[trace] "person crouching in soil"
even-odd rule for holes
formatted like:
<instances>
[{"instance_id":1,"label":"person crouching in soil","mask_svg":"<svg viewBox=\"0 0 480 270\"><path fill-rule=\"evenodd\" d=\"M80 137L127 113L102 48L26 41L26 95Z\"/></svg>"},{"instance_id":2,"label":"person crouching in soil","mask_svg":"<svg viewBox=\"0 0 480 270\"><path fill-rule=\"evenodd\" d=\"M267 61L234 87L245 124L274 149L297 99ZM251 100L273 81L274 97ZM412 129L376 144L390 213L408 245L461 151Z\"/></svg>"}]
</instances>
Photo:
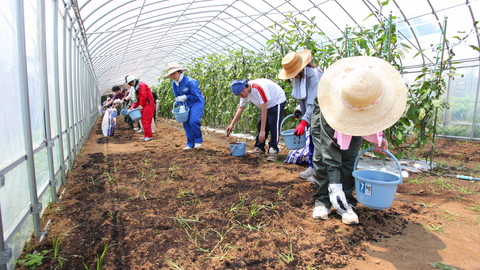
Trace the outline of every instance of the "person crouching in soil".
<instances>
[{"instance_id":1,"label":"person crouching in soil","mask_svg":"<svg viewBox=\"0 0 480 270\"><path fill-rule=\"evenodd\" d=\"M284 90L273 81L266 79L255 79L250 81L246 79L239 79L233 81L230 86L233 94L240 97L240 103L235 115L230 124L226 129L227 137L232 132L236 123L239 119L243 112L247 103L251 102L262 110L257 126L257 132L254 152L260 154L265 154L265 141L270 134L269 148L267 161L275 161L280 150L278 146L281 121L283 117L286 103L286 98Z\"/></svg>"},{"instance_id":2,"label":"person crouching in soil","mask_svg":"<svg viewBox=\"0 0 480 270\"><path fill-rule=\"evenodd\" d=\"M128 76L126 79L126 84L133 87L137 91L137 95L138 101L134 102L131 109L139 108L141 112L142 116L141 120L144 131L144 137L140 138L140 140L149 141L153 139L153 135L151 127L151 123L152 121L155 108L155 104L154 104L152 92L148 85L142 82L134 76Z\"/></svg>"},{"instance_id":3,"label":"person crouching in soil","mask_svg":"<svg viewBox=\"0 0 480 270\"><path fill-rule=\"evenodd\" d=\"M383 130L395 124L402 115L406 107L407 91L404 81L398 71L386 61L376 57L359 56L342 59L336 62L326 70L319 83L317 98L314 103L311 131L314 147L313 164L315 181L317 185L316 191L313 195L315 206L313 212L313 219L327 219L332 205L345 224L359 224L358 215L352 210L358 202L352 194L355 186L355 181L352 175L354 163L363 139L373 142L375 146L375 152L380 153L382 149L388 149L388 143L383 137Z\"/></svg>"}]
</instances>

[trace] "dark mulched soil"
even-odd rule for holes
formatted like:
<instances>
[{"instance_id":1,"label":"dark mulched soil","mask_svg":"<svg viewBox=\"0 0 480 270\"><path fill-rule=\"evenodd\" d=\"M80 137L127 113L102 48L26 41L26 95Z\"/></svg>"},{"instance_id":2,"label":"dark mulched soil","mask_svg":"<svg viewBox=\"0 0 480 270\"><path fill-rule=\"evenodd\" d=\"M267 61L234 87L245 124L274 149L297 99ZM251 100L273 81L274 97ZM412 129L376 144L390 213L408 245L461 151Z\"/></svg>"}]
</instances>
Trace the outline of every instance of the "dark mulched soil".
<instances>
[{"instance_id":1,"label":"dark mulched soil","mask_svg":"<svg viewBox=\"0 0 480 270\"><path fill-rule=\"evenodd\" d=\"M357 211L361 224L347 227L335 213L326 222L311 219L313 185L297 177L304 167L282 163L287 151L282 152L278 162L268 163L264 157L254 156L234 157L229 154L228 143L237 140L231 137L205 132L205 142L200 150L182 151L185 141L184 131L178 123L167 120L158 121L156 138L149 142L137 141L142 134L129 129L120 116L115 136L107 138L102 136L99 121L68 175L61 200L51 204L43 217L43 222L51 221L47 237L41 242L35 239L27 245L26 254L48 250L40 269L96 269L101 261L104 269L326 269L334 268L357 269L432 269L431 263L442 263L468 269L478 267L480 220L479 213L480 183L440 176L446 174L480 175L480 142L438 139L435 157L440 166L434 172L411 174L398 189L394 204L386 210L372 210L359 205ZM54 240L60 240L58 257L54 258ZM17 269L26 269L21 263Z\"/></svg>"}]
</instances>

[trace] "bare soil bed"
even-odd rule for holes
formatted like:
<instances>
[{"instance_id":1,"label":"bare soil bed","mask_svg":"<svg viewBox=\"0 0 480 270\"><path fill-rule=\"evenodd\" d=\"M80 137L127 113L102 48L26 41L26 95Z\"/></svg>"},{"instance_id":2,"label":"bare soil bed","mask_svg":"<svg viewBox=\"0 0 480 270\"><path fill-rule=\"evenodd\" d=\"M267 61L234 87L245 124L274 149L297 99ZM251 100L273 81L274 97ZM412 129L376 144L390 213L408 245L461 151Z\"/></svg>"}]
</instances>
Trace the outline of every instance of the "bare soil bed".
<instances>
[{"instance_id":1,"label":"bare soil bed","mask_svg":"<svg viewBox=\"0 0 480 270\"><path fill-rule=\"evenodd\" d=\"M480 142L439 139L436 145L435 161L440 166L432 172L412 174L399 186L394 204L386 210L371 210L359 204L357 211L361 224L347 227L335 213L326 222L312 219L313 202L311 196L315 186L297 177L304 167L283 163L287 150L283 150L278 161L274 163L267 162L264 157L249 155L238 157L231 156L228 144L238 139L214 133L204 132L205 141L201 149L182 151L186 140L181 124L161 118L157 123L155 139L149 142L138 141L142 134L129 129L119 116L117 131L113 137L103 138L99 120L67 176L67 182L62 188L61 200L50 205L42 218L45 225L50 219L49 234L41 243L36 238L27 244L22 260L28 254L44 252L42 263L37 269L331 269L431 269L450 266L459 269L480 269L480 182L461 180L441 175L452 174L480 176ZM22 263L18 263L17 269L29 269ZM253 141L246 144L251 148Z\"/></svg>"}]
</instances>

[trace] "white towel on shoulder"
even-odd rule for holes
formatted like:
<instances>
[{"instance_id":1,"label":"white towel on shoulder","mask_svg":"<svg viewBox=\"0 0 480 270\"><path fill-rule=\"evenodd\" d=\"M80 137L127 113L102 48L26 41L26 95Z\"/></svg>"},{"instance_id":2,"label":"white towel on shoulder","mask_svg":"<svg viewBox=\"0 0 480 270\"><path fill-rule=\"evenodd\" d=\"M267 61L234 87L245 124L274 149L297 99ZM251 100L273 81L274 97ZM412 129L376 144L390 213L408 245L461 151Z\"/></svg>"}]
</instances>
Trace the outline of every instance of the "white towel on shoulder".
<instances>
[{"instance_id":1,"label":"white towel on shoulder","mask_svg":"<svg viewBox=\"0 0 480 270\"><path fill-rule=\"evenodd\" d=\"M303 75L302 78L294 78L294 86L292 91L291 96L296 99L299 100L305 99L307 95L306 85L307 77L306 71L307 72L306 66L303 71Z\"/></svg>"}]
</instances>

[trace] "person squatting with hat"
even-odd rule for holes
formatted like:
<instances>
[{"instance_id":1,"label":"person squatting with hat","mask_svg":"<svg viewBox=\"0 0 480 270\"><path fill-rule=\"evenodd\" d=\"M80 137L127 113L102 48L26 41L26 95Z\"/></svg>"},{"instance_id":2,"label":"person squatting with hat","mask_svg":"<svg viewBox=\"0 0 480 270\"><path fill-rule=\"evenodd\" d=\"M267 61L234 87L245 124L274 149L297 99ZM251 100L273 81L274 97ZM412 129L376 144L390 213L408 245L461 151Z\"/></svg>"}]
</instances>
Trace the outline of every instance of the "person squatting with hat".
<instances>
[{"instance_id":1,"label":"person squatting with hat","mask_svg":"<svg viewBox=\"0 0 480 270\"><path fill-rule=\"evenodd\" d=\"M164 78L172 78L172 87L176 102L184 102L189 109L188 121L184 122L183 126L186 133L187 141L186 145L182 150L189 150L195 148L200 148L203 141L203 138L201 130L201 119L203 115L205 103L205 99L198 84L197 80L191 78L183 74L187 69L181 66L177 63L173 62L168 64L166 74Z\"/></svg>"},{"instance_id":2,"label":"person squatting with hat","mask_svg":"<svg viewBox=\"0 0 480 270\"><path fill-rule=\"evenodd\" d=\"M282 68L278 75L278 79L293 79L293 89L291 95L294 98L298 100L299 104L296 109L301 116L301 121L294 131L294 135L300 136L304 134L306 126L310 126L313 109L313 104L317 94L318 83L323 74L323 72L317 68L315 64L312 63L312 55L310 50L304 50L300 53L290 52L282 58ZM314 172L312 163L314 146L311 138L308 147L308 168L299 174L302 179L306 179L310 182L314 182L313 176Z\"/></svg>"},{"instance_id":3,"label":"person squatting with hat","mask_svg":"<svg viewBox=\"0 0 480 270\"><path fill-rule=\"evenodd\" d=\"M321 79L318 88L318 96L314 103L311 131L314 147L313 164L315 181L318 186L313 196L315 203L313 218L318 219L327 219L332 205L345 224L359 224L359 218L352 208L356 206L357 201L352 195L355 185L355 181L352 175L354 162L363 139L374 143L376 153L388 148L388 143L383 137L383 130L393 125L402 115L406 107L407 91L405 84L400 74L391 64L379 58L364 56L358 56L338 60L327 69Z\"/></svg>"},{"instance_id":4,"label":"person squatting with hat","mask_svg":"<svg viewBox=\"0 0 480 270\"><path fill-rule=\"evenodd\" d=\"M144 131L144 137L140 138L140 140L149 141L153 139L153 135L151 125L152 120L155 109L152 92L148 85L140 81L138 77L132 76L126 76L126 83L129 87L133 87L136 92L137 90L137 96L138 100L134 103L130 109L140 109L142 116L141 120ZM132 91L132 89L129 90Z\"/></svg>"},{"instance_id":5,"label":"person squatting with hat","mask_svg":"<svg viewBox=\"0 0 480 270\"><path fill-rule=\"evenodd\" d=\"M226 129L227 137L232 132L236 123L239 119L243 112L247 103L251 102L262 110L257 126L257 134L255 138L255 153L265 154L265 141L270 133L269 149L267 161L275 161L280 150L278 146L280 130L281 120L283 118L286 101L285 91L273 81L266 79L255 79L250 81L246 79L240 79L232 81L230 86L233 94L240 97L240 103L235 115L230 124Z\"/></svg>"}]
</instances>

